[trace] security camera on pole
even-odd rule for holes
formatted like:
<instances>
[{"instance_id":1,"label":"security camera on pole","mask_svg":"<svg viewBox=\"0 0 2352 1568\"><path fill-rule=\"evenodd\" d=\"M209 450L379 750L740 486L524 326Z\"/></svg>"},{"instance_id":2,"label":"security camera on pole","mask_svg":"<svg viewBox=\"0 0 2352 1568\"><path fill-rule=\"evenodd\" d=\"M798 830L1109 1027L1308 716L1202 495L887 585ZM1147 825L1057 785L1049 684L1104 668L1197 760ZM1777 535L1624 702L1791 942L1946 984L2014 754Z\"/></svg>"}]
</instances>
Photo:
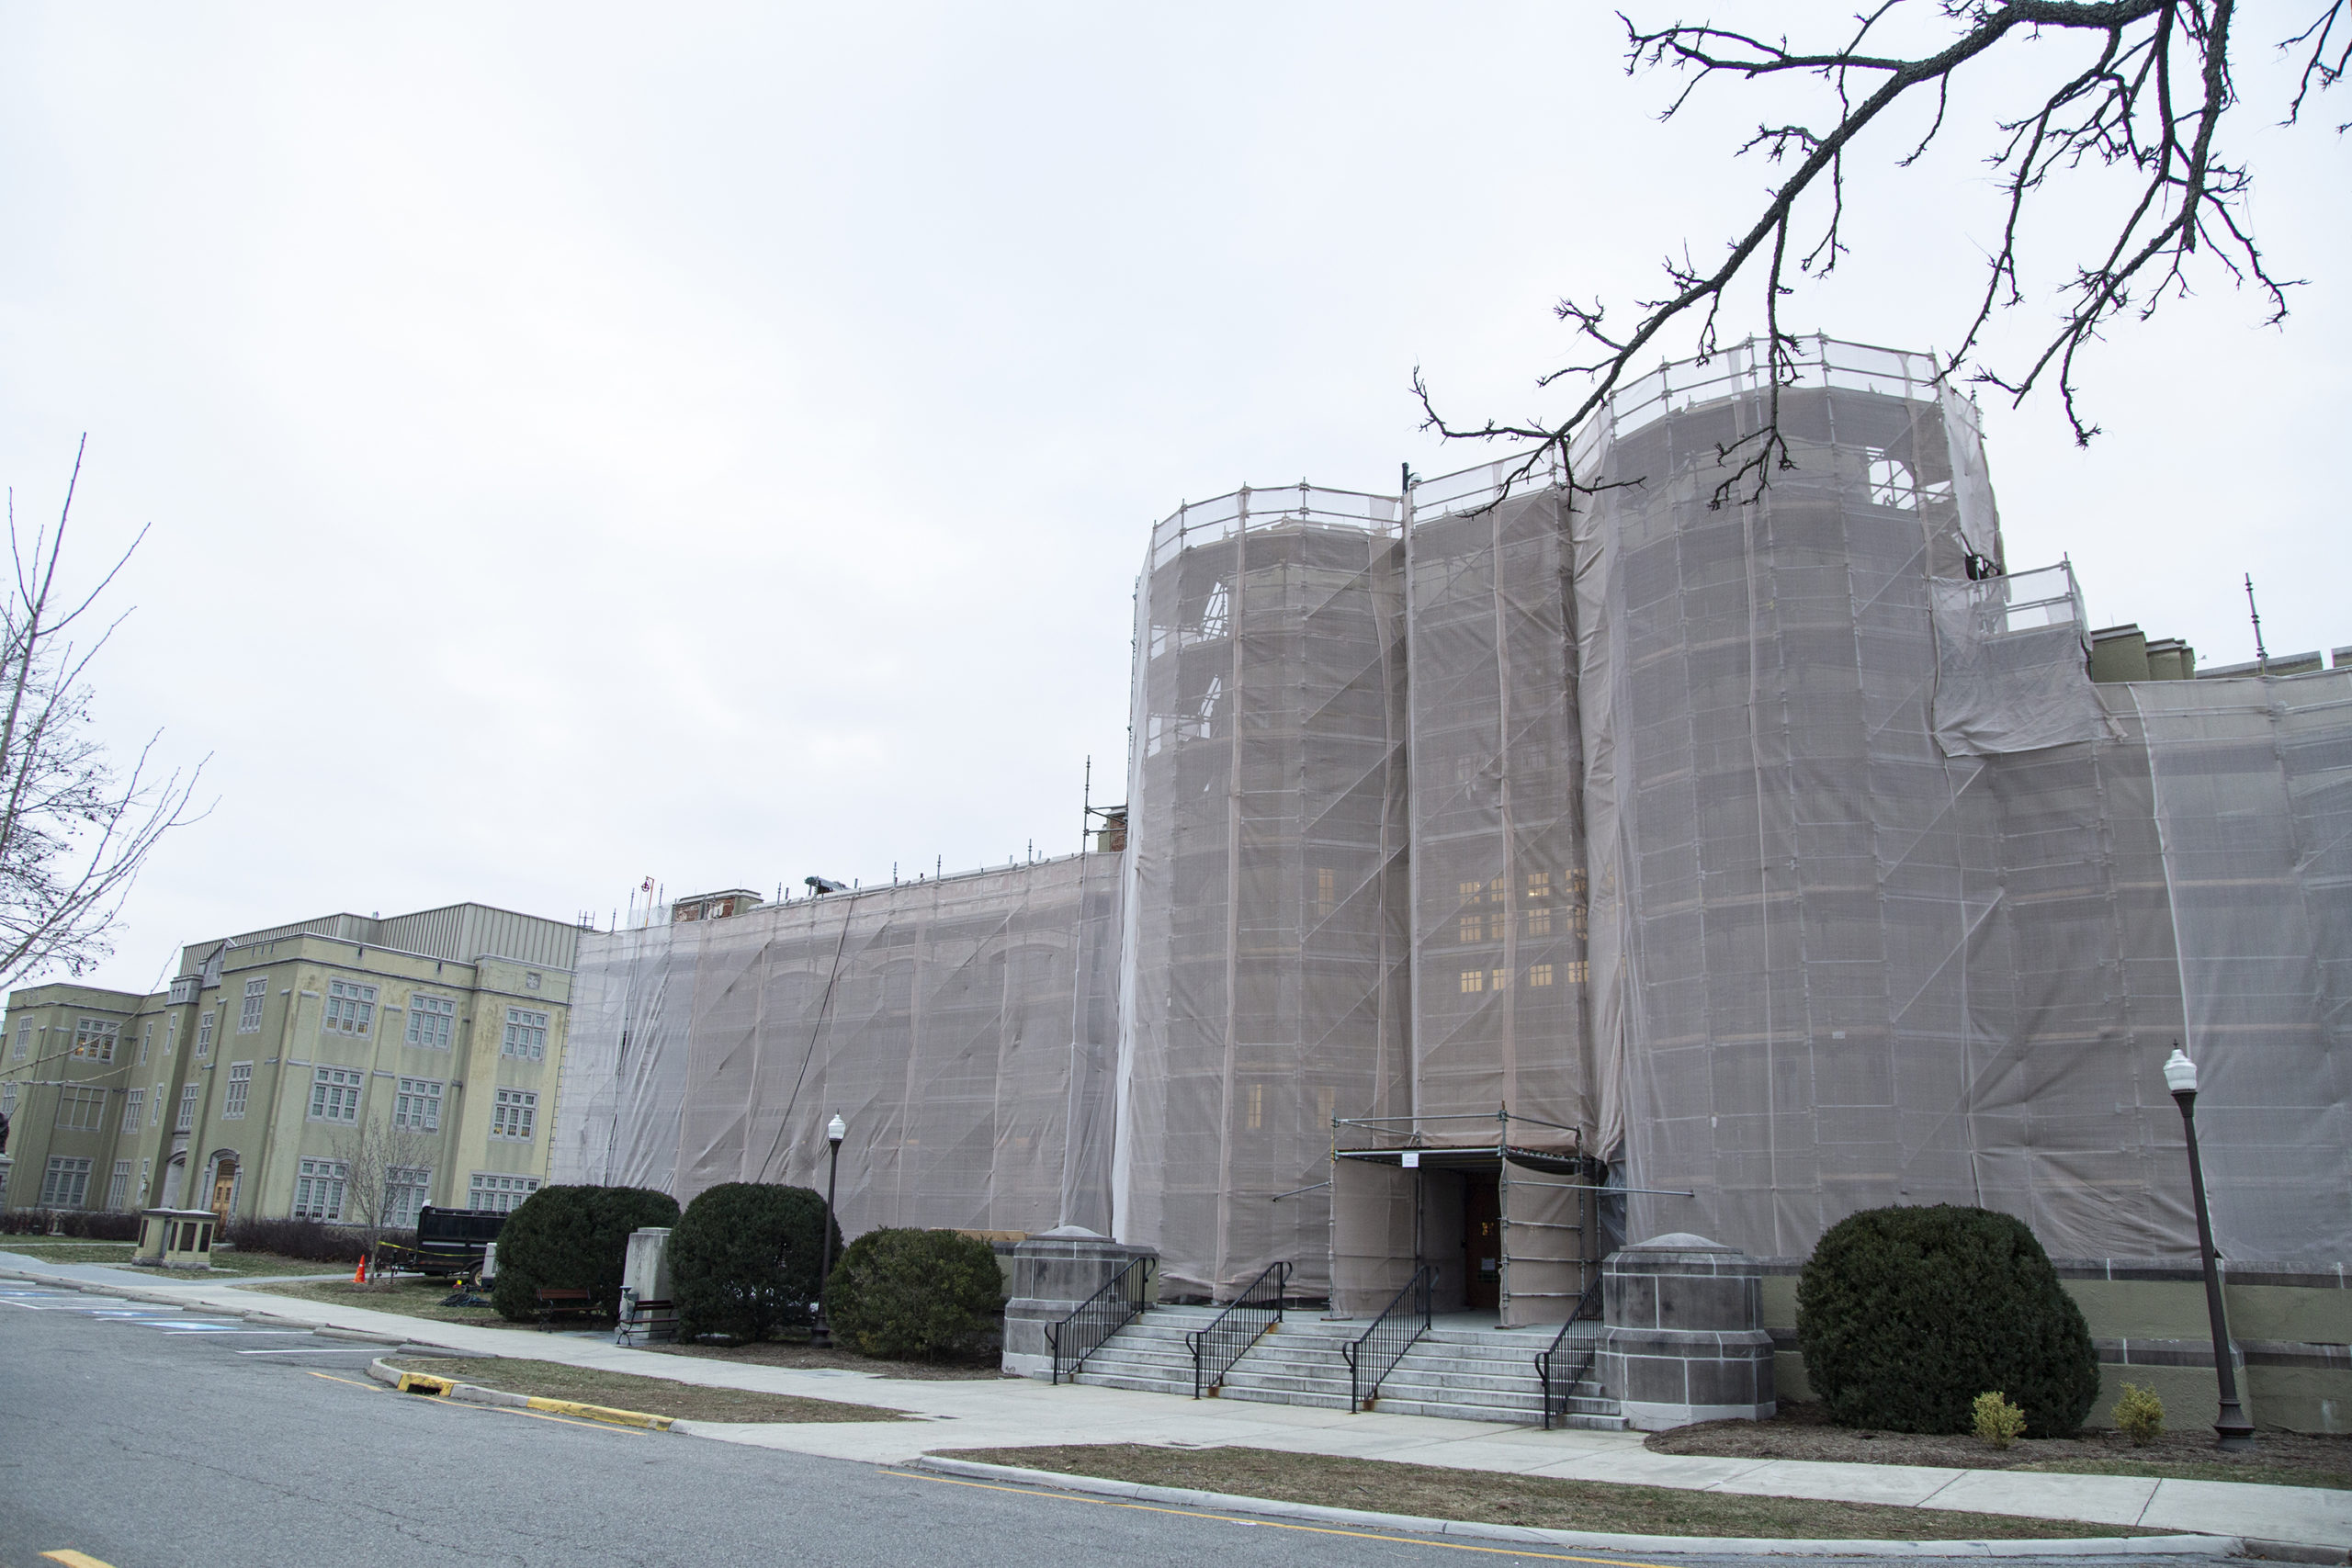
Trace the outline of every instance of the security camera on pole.
<instances>
[{"instance_id":1,"label":"security camera on pole","mask_svg":"<svg viewBox=\"0 0 2352 1568\"><path fill-rule=\"evenodd\" d=\"M810 1339L812 1347L830 1348L832 1342L825 1308L826 1288L831 1268L831 1242L834 1230L834 1202L837 1180L839 1151L847 1130L842 1116L835 1112L826 1128L831 1154L824 1220L820 1247L821 1258L817 1311Z\"/></svg>"},{"instance_id":2,"label":"security camera on pole","mask_svg":"<svg viewBox=\"0 0 2352 1568\"><path fill-rule=\"evenodd\" d=\"M2237 1394L2233 1364L2194 1121L2198 1077L2196 1064L2177 1045L2164 1066L2164 1076L2183 1117L2219 1391L2219 1410L2215 1427L2219 1447L2227 1450L2250 1450L2254 1445L2254 1428L2242 1412Z\"/></svg>"}]
</instances>

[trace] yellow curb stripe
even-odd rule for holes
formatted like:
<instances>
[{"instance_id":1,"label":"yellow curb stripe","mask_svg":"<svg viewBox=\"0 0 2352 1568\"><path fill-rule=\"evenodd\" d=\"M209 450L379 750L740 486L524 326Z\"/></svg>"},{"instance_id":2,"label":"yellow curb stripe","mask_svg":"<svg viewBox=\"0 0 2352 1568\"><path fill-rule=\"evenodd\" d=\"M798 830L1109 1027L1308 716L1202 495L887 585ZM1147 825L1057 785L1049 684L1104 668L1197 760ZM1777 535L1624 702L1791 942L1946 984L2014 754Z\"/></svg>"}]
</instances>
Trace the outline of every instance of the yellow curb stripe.
<instances>
[{"instance_id":1,"label":"yellow curb stripe","mask_svg":"<svg viewBox=\"0 0 2352 1568\"><path fill-rule=\"evenodd\" d=\"M1529 1547L1483 1546L1422 1537L1406 1537L1363 1530L1213 1513L1076 1494L973 1481L925 1472L885 1471L891 1475L1050 1499L1194 1517L1240 1526L1279 1529L1376 1541L1439 1547L1469 1552L1603 1565L1607 1568L1665 1568L1668 1565L1615 1557L1600 1557L1541 1551Z\"/></svg>"},{"instance_id":2,"label":"yellow curb stripe","mask_svg":"<svg viewBox=\"0 0 2352 1568\"><path fill-rule=\"evenodd\" d=\"M594 1430L611 1431L616 1429L616 1423L570 1419L562 1416L541 1413L533 1409L452 1401L445 1408L491 1414L500 1414L537 1419ZM309 1375L358 1388L372 1394L393 1392L372 1382L364 1382L305 1368ZM667 1430L668 1417L647 1417L665 1423L661 1429Z\"/></svg>"},{"instance_id":3,"label":"yellow curb stripe","mask_svg":"<svg viewBox=\"0 0 2352 1568\"><path fill-rule=\"evenodd\" d=\"M670 1431L673 1418L666 1416L534 1395L526 1400L530 1409L576 1416L605 1423L642 1427L661 1431Z\"/></svg>"},{"instance_id":4,"label":"yellow curb stripe","mask_svg":"<svg viewBox=\"0 0 2352 1568\"><path fill-rule=\"evenodd\" d=\"M66 1568L111 1568L108 1563L70 1548L40 1552L40 1557L66 1565Z\"/></svg>"}]
</instances>

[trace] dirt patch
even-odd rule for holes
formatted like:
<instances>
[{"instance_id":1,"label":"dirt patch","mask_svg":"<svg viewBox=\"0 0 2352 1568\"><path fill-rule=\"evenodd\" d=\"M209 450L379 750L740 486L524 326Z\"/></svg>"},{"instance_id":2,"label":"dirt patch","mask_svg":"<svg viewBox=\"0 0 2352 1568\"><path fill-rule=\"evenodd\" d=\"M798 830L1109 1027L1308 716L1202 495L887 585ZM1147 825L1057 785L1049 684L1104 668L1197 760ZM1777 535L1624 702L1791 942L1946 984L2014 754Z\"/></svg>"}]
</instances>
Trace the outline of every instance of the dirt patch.
<instances>
[{"instance_id":1,"label":"dirt patch","mask_svg":"<svg viewBox=\"0 0 2352 1568\"><path fill-rule=\"evenodd\" d=\"M679 1382L674 1381L527 1359L401 1357L386 1358L386 1365L533 1397L553 1398L683 1419L724 1423L822 1423L899 1421L912 1418L901 1412L863 1404Z\"/></svg>"},{"instance_id":2,"label":"dirt patch","mask_svg":"<svg viewBox=\"0 0 2352 1568\"><path fill-rule=\"evenodd\" d=\"M2074 1438L2022 1439L2007 1450L1996 1450L1970 1436L1874 1432L1831 1426L1820 1403L1784 1403L1772 1421L1714 1421L1651 1435L1645 1445L1656 1452L1752 1459L1782 1459L2065 1473L2132 1475L2352 1489L2352 1437L2262 1432L2249 1453L2219 1450L2209 1429L2164 1433L2147 1447L2135 1447L2119 1432L2089 1431Z\"/></svg>"},{"instance_id":3,"label":"dirt patch","mask_svg":"<svg viewBox=\"0 0 2352 1568\"><path fill-rule=\"evenodd\" d=\"M2111 1526L1965 1512L1727 1494L1472 1472L1405 1463L1238 1448L1176 1450L1134 1444L944 1450L945 1457L1170 1487L1200 1489L1269 1499L1472 1522L1620 1533L1742 1538L1878 1540L2064 1539L2151 1533Z\"/></svg>"},{"instance_id":4,"label":"dirt patch","mask_svg":"<svg viewBox=\"0 0 2352 1568\"><path fill-rule=\"evenodd\" d=\"M737 1363L799 1370L835 1370L858 1371L895 1379L927 1381L992 1380L1004 1376L998 1363L937 1363L875 1359L840 1348L818 1349L803 1342L767 1340L733 1347L703 1343L693 1344L654 1343L641 1348L658 1352Z\"/></svg>"}]
</instances>

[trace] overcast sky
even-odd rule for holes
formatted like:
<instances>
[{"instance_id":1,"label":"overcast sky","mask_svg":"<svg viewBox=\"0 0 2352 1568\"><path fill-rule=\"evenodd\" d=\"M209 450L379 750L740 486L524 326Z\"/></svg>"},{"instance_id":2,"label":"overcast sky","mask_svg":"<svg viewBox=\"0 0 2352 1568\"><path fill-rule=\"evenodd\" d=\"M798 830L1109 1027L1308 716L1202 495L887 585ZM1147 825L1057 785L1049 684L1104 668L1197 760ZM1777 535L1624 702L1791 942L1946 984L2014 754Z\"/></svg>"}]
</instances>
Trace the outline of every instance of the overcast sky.
<instances>
[{"instance_id":1,"label":"overcast sky","mask_svg":"<svg viewBox=\"0 0 2352 1568\"><path fill-rule=\"evenodd\" d=\"M181 942L345 909L388 914L466 899L602 924L647 874L671 892L972 866L1076 848L1085 758L1101 800L1123 795L1132 584L1153 518L1247 482L1391 490L1401 460L1431 474L1477 460L1416 430L1415 366L1464 418L1557 412L1531 384L1569 347L1548 307L1564 292L1623 300L1654 288L1657 257L1686 242L1706 257L1753 211L1772 171L1729 151L1771 108L1733 89L1661 127L1668 80L1626 74L1604 6L33 6L0 8L0 469L25 520L54 515L80 433L90 434L74 552L85 570L153 525L116 599L135 608L96 677L104 734L206 769L209 818L165 841L131 899L102 984L158 986ZM2257 170L2256 222L2280 273L2310 280L2283 332L2219 278L2097 355L2085 383L2106 437L2077 452L2048 400L1985 409L2011 566L2075 560L2095 617L2190 638L2209 664L2252 657L2239 576L2254 573L2274 652L2352 643L2343 454L2352 355L2352 149L2325 128L2276 130L2278 68L2248 48L2233 145ZM1992 100L1962 95L1951 149L1898 177L1884 145L1854 175L1855 254L1838 280L1788 307L1805 330L1922 349L1953 344L1997 209L1977 156ZM2096 214L2074 199L2036 231L2062 260ZM2252 6L2240 28L2264 41L2295 29L2278 6ZM2014 347L2050 319L2040 293L1999 341Z\"/></svg>"}]
</instances>

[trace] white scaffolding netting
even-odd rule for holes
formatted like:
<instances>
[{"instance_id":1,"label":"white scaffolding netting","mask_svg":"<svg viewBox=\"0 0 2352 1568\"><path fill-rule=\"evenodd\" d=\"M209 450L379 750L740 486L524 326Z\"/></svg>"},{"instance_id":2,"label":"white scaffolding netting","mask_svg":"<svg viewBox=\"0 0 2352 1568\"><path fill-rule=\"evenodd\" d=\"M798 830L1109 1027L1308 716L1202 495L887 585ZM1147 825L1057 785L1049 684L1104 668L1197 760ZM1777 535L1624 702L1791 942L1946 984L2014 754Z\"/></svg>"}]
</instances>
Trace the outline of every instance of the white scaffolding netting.
<instances>
[{"instance_id":1,"label":"white scaffolding netting","mask_svg":"<svg viewBox=\"0 0 2352 1568\"><path fill-rule=\"evenodd\" d=\"M1300 486L1187 507L1158 528L1139 588L1128 829L1130 923L1123 977L1122 1103L1115 1158L1119 1235L1159 1248L1162 1291L1175 1295L1227 1293L1277 1260L1294 1263L1293 1291L1313 1296L1328 1290L1329 1192L1312 1189L1328 1176L1332 1117L1386 1114L1402 1105L1408 1037L1402 565L1395 502Z\"/></svg>"},{"instance_id":2,"label":"white scaffolding netting","mask_svg":"<svg viewBox=\"0 0 2352 1568\"><path fill-rule=\"evenodd\" d=\"M685 1201L710 1185L741 1179L824 1185L829 1117L843 1116L840 1210L847 1234L883 1224L1037 1232L1068 1223L1107 1232L1119 858L1094 854L760 908L732 918L583 936L552 1168L553 1179L654 1186Z\"/></svg>"}]
</instances>

